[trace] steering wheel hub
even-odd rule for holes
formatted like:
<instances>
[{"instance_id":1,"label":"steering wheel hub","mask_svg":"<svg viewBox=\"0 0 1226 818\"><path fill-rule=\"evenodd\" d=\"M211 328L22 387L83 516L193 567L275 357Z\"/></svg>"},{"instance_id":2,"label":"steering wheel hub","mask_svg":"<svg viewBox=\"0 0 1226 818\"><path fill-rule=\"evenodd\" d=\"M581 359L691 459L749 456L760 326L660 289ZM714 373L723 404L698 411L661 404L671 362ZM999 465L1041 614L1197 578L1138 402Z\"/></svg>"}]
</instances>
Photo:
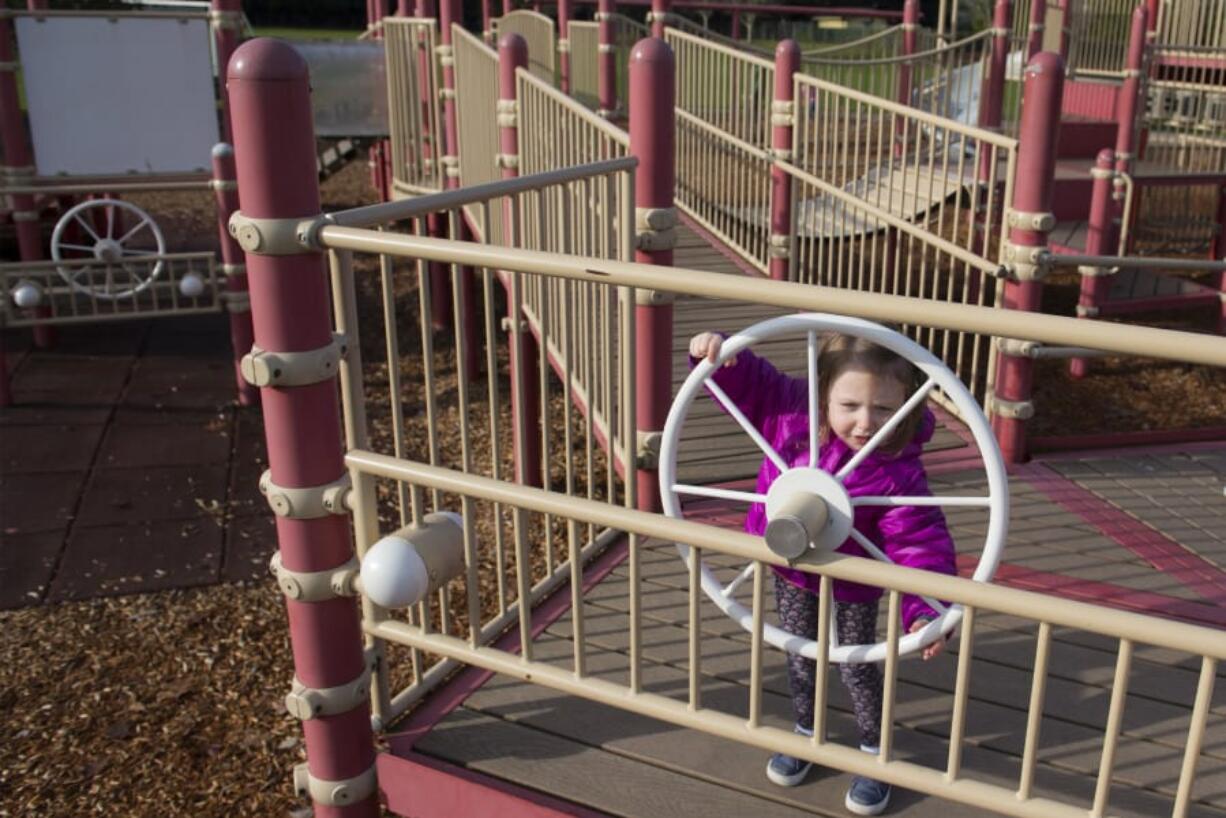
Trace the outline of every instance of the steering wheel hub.
<instances>
[{"instance_id":1,"label":"steering wheel hub","mask_svg":"<svg viewBox=\"0 0 1226 818\"><path fill-rule=\"evenodd\" d=\"M838 480L821 469L798 467L781 474L772 484L767 493L765 505L768 524L765 534L768 547L788 560L794 560L810 549L824 552L836 550L848 537L853 521L853 511L849 495Z\"/></svg>"}]
</instances>

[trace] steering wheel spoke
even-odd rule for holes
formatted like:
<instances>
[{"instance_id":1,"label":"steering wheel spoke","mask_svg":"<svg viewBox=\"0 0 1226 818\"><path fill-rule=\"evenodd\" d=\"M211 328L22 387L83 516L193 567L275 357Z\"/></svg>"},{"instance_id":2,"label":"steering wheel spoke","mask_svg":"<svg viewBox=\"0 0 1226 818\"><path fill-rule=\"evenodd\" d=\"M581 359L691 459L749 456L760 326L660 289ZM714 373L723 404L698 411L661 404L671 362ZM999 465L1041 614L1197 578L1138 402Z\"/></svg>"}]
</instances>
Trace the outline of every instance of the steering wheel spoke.
<instances>
[{"instance_id":1,"label":"steering wheel spoke","mask_svg":"<svg viewBox=\"0 0 1226 818\"><path fill-rule=\"evenodd\" d=\"M708 381L706 387L710 391L768 458L772 460L780 471L786 471L788 467L787 463L762 435L761 433L719 386L712 381Z\"/></svg>"},{"instance_id":2,"label":"steering wheel spoke","mask_svg":"<svg viewBox=\"0 0 1226 818\"><path fill-rule=\"evenodd\" d=\"M679 494L719 499L724 499L748 503L765 503L766 495L756 493L679 483L672 486L672 490Z\"/></svg>"}]
</instances>

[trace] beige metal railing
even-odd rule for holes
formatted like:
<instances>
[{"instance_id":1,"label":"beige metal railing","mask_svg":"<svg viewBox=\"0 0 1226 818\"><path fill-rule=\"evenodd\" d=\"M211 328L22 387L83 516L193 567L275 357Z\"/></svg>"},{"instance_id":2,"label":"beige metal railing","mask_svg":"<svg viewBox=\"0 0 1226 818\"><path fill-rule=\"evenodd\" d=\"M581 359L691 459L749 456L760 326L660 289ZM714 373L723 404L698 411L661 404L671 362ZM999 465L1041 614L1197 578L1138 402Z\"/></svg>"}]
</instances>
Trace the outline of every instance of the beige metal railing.
<instances>
[{"instance_id":1,"label":"beige metal railing","mask_svg":"<svg viewBox=\"0 0 1226 818\"><path fill-rule=\"evenodd\" d=\"M798 74L795 79L796 124L792 162L786 167L793 178L791 280L864 291L909 295L930 300L994 306L999 296L1000 245L1005 232L1016 162L1017 140ZM944 360L981 402L986 399L995 359L987 336L909 325L904 330Z\"/></svg>"},{"instance_id":2,"label":"beige metal railing","mask_svg":"<svg viewBox=\"0 0 1226 818\"><path fill-rule=\"evenodd\" d=\"M593 110L599 108L599 71L598 67L599 45L599 23L583 21L570 21L568 25L570 44L570 93L580 103Z\"/></svg>"},{"instance_id":3,"label":"beige metal railing","mask_svg":"<svg viewBox=\"0 0 1226 818\"><path fill-rule=\"evenodd\" d=\"M523 311L542 349L542 366L551 362L566 383L566 405L578 404L591 431L610 444L609 478L612 482L614 463L624 467L627 448L620 416L618 396L626 387L618 382L618 308L608 287L533 278L524 285ZM522 206L518 247L610 259L631 260L634 248L634 200L632 175L620 174L589 179L571 186L538 191ZM520 169L523 174L540 174L564 168L629 157L628 135L525 71L517 73L520 138Z\"/></svg>"},{"instance_id":4,"label":"beige metal railing","mask_svg":"<svg viewBox=\"0 0 1226 818\"><path fill-rule=\"evenodd\" d=\"M351 251L331 252L336 331L351 337L382 335L383 347L358 347L342 371L347 445L420 461L498 480L509 477L512 440L539 435L546 486L569 496L596 498L630 497L618 475L633 480L635 464L605 456L609 440L621 452L634 436L633 384L627 380L633 348L633 293L624 288L588 282L543 281L483 265L473 273L462 267L447 269L452 307L447 317L433 313L439 300L425 262L405 268L390 250L382 255L378 287L357 287ZM449 221L453 238L458 236L462 211L475 212L478 228L509 219L511 241L554 250L581 250L600 260L627 258L632 251L627 238L613 234L607 224L633 224L632 172L638 161L625 156L539 174L332 214L328 220L343 227L379 227L366 234L390 242L397 236L383 227L424 234L426 217L437 212ZM470 628L474 645L494 639L515 618L568 578L574 532L562 531L551 518L533 522L531 554L526 551L529 530L504 531L506 507L464 506L465 531L487 533L491 550L482 564L497 602L485 616L459 602L477 591L453 589L411 611L410 621L449 632L458 627ZM512 339L529 330L543 340L539 361L516 361L511 376L518 389L540 390L541 427L519 428L502 413L510 399L498 350L503 340L497 291L505 286L509 308L530 317L531 326L510 322ZM379 485L375 495L363 495L373 516L360 522L359 531L375 530L376 516L394 527L419 521L429 512L453 507L444 495L399 483ZM415 651L392 687L383 679L384 698L375 712L386 720L401 712L452 667ZM423 406L404 405L404 383L415 378ZM529 362L558 376L529 383L524 371ZM382 327L362 329L358 315L381 315ZM512 577L504 570L511 558L533 561ZM439 320L451 323L451 332L435 332ZM531 128L536 105L528 103L526 118ZM585 543L598 539L595 531L584 529ZM520 83L540 84L524 71Z\"/></svg>"},{"instance_id":5,"label":"beige metal railing","mask_svg":"<svg viewBox=\"0 0 1226 818\"><path fill-rule=\"evenodd\" d=\"M495 41L508 33L516 33L523 36L528 45L529 67L533 74L551 84L555 84L556 78L557 53L555 25L552 19L540 13L523 9L513 11L492 21Z\"/></svg>"},{"instance_id":6,"label":"beige metal railing","mask_svg":"<svg viewBox=\"0 0 1226 818\"><path fill-rule=\"evenodd\" d=\"M774 62L668 27L664 36L676 55L676 204L760 269L765 270L769 262L770 147Z\"/></svg>"},{"instance_id":7,"label":"beige metal railing","mask_svg":"<svg viewBox=\"0 0 1226 818\"><path fill-rule=\"evenodd\" d=\"M391 165L394 192L398 195L411 195L443 188L443 167L438 160L444 153L441 101L441 72L436 54L437 26L434 19L387 17L382 20L387 65L389 126L391 138Z\"/></svg>"},{"instance_id":8,"label":"beige metal railing","mask_svg":"<svg viewBox=\"0 0 1226 818\"><path fill-rule=\"evenodd\" d=\"M1064 817L1106 814L1111 787L1125 778L1115 767L1120 746L1139 741L1173 759L1181 771L1160 793L1180 816L1186 811L1206 734L1217 664L1226 657L1226 637L1220 631L834 554L804 563L801 569L823 576L821 596L829 603L832 579L886 587L893 622L902 592L962 603L965 610L949 713L948 753L944 764L932 765L894 755L899 737L917 728L891 716L898 684L897 627L888 629L882 756L876 759L829 739L824 730L829 701L818 687L819 731L812 741L762 723L764 581L753 582L748 710L701 699L704 680L698 584L690 571L688 617L674 623L689 632L688 687L676 698L647 691L643 685L642 584L639 563L647 540L684 544L751 564L759 581L768 565L783 564L756 536L654 515L582 496L583 490L545 491L519 486L496 474L497 466L470 459L474 390L465 387L461 346L454 347L455 403L447 424L459 431L461 467L452 453L445 468L371 444L366 422L362 363L352 352L341 366L359 555L396 522L393 515L377 518L381 498L401 495L401 518L416 521L429 509L457 510L465 520L465 573L429 603L403 619L364 600L363 626L392 676L396 676L395 647L408 651L410 686L396 693L385 672L376 672L375 713L385 725L459 663L487 668L557 690L772 751L782 752L1006 815ZM376 206L361 213L335 214L314 236L341 261L356 251L510 272L517 277L606 286L630 303L637 288L807 310L821 310L885 321L911 320L960 334L995 332L1021 339L1226 366L1226 349L1186 333L950 304L925 304L909 299L553 253L507 249L348 227L385 219L391 206ZM1103 746L1094 792L1087 802L1040 786L1051 763L1039 751L1054 632L1069 628L1119 645L1107 719L1097 727ZM1024 750L1006 773L983 771L964 752L975 671L977 623L991 611L1037 627ZM623 682L587 673L588 643L579 572L586 557L620 535L629 532L628 651ZM1187 741L1162 743L1124 719L1135 646L1149 643L1192 658L1201 670L1196 692L1176 721ZM570 652L561 663L537 655L529 619L532 601L569 578L572 590ZM352 336L359 332L351 268L343 262L335 266L338 330ZM526 178L489 186L485 191L440 193L430 204L453 212L460 202L521 193L542 181ZM628 383L633 381L633 309L622 313L620 360ZM520 641L517 654L491 646L495 634L518 621ZM487 318L486 348L493 350L497 339ZM421 322L428 323L428 299L422 298ZM393 407L400 392L391 384Z\"/></svg>"},{"instance_id":9,"label":"beige metal railing","mask_svg":"<svg viewBox=\"0 0 1226 818\"><path fill-rule=\"evenodd\" d=\"M496 113L498 98L498 54L478 37L455 25L453 29L453 50L455 65L456 103L461 185L467 187L491 182L500 178L501 172L496 162L499 151L499 137ZM481 220L480 237L486 242L500 244L505 242L502 222L496 219L492 224ZM469 213L474 221L480 221L475 213Z\"/></svg>"},{"instance_id":10,"label":"beige metal railing","mask_svg":"<svg viewBox=\"0 0 1226 818\"><path fill-rule=\"evenodd\" d=\"M223 280L218 274L213 252L131 256L112 264L90 258L58 261L0 263L0 326L11 327L96 323L137 318L217 312L224 307ZM45 309L47 314L24 310L16 305L17 291L23 287L38 295L38 307ZM197 285L199 294L185 294L184 289L191 293ZM133 290L131 295L113 295Z\"/></svg>"},{"instance_id":11,"label":"beige metal railing","mask_svg":"<svg viewBox=\"0 0 1226 818\"><path fill-rule=\"evenodd\" d=\"M1156 43L1161 46L1208 47L1220 50L1226 47L1226 0L1163 0L1160 7L1158 25L1156 31Z\"/></svg>"}]
</instances>

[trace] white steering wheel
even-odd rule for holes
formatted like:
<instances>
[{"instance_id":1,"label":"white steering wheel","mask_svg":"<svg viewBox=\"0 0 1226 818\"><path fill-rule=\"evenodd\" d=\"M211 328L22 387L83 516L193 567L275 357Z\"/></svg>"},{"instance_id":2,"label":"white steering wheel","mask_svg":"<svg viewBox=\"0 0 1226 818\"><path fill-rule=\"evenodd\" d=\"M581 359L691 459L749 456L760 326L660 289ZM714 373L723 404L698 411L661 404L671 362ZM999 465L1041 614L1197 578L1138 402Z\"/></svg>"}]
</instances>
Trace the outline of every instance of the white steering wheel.
<instances>
[{"instance_id":1,"label":"white steering wheel","mask_svg":"<svg viewBox=\"0 0 1226 818\"><path fill-rule=\"evenodd\" d=\"M95 298L114 300L131 297L151 286L166 264L160 260L150 266L142 257L165 255L165 242L159 227L144 210L130 203L114 199L98 199L80 203L66 211L56 224L51 237L51 256L57 262L95 259L99 264L62 264L57 267L59 274L73 290ZM90 211L105 209L105 230L96 230ZM66 235L70 225L75 225L85 236L81 243L70 241ZM126 228L125 213L134 220L135 226Z\"/></svg>"},{"instance_id":2,"label":"white steering wheel","mask_svg":"<svg viewBox=\"0 0 1226 818\"><path fill-rule=\"evenodd\" d=\"M972 579L990 582L1001 559L1009 513L1008 480L1001 455L982 410L963 384L929 351L900 334L872 322L830 314L812 313L779 317L755 324L724 341L717 363L702 361L693 369L674 400L663 431L659 475L662 505L669 516L681 518L681 495L766 504L769 543L776 552L793 559L808 549L834 550L850 537L876 559L891 562L882 549L852 527L855 506L931 505L941 507L982 507L989 515L984 546ZM888 437L896 426L938 386L955 404L972 433L984 465L988 487L987 495L918 497L848 496L842 480ZM818 351L821 335L832 331L870 340L903 356L927 376L927 380L835 475L818 468ZM753 344L776 337L801 333L807 335L809 439L808 464L792 468L709 377L727 360ZM694 399L706 387L781 472L766 494L678 483L676 475L678 449L682 428ZM753 572L752 564L724 587L705 564L700 564L701 584L706 595L729 616L752 633L752 611L733 597L738 588ZM915 652L952 632L962 617L961 607L924 597L940 616L922 629L899 639L899 655ZM841 645L831 632L829 661L842 663L877 662L885 659L887 644ZM817 640L793 635L770 623L764 625L764 637L773 646L816 660ZM678 542L677 548L688 566L692 549Z\"/></svg>"}]
</instances>

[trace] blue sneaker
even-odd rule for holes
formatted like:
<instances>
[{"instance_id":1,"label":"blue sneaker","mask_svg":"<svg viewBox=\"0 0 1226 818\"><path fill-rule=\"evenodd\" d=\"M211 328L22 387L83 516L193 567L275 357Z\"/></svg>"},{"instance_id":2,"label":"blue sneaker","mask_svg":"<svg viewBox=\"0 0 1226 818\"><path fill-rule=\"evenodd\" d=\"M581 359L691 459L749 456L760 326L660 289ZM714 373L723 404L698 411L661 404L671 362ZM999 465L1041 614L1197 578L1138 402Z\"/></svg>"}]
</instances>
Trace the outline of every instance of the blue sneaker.
<instances>
[{"instance_id":1,"label":"blue sneaker","mask_svg":"<svg viewBox=\"0 0 1226 818\"><path fill-rule=\"evenodd\" d=\"M864 777L857 776L853 778L845 799L845 807L855 815L872 816L878 815L886 809L891 795L891 786L886 783Z\"/></svg>"},{"instance_id":2,"label":"blue sneaker","mask_svg":"<svg viewBox=\"0 0 1226 818\"><path fill-rule=\"evenodd\" d=\"M799 785L807 775L813 765L809 762L777 752L770 759L766 770L768 778L774 783L780 786L791 787Z\"/></svg>"}]
</instances>

